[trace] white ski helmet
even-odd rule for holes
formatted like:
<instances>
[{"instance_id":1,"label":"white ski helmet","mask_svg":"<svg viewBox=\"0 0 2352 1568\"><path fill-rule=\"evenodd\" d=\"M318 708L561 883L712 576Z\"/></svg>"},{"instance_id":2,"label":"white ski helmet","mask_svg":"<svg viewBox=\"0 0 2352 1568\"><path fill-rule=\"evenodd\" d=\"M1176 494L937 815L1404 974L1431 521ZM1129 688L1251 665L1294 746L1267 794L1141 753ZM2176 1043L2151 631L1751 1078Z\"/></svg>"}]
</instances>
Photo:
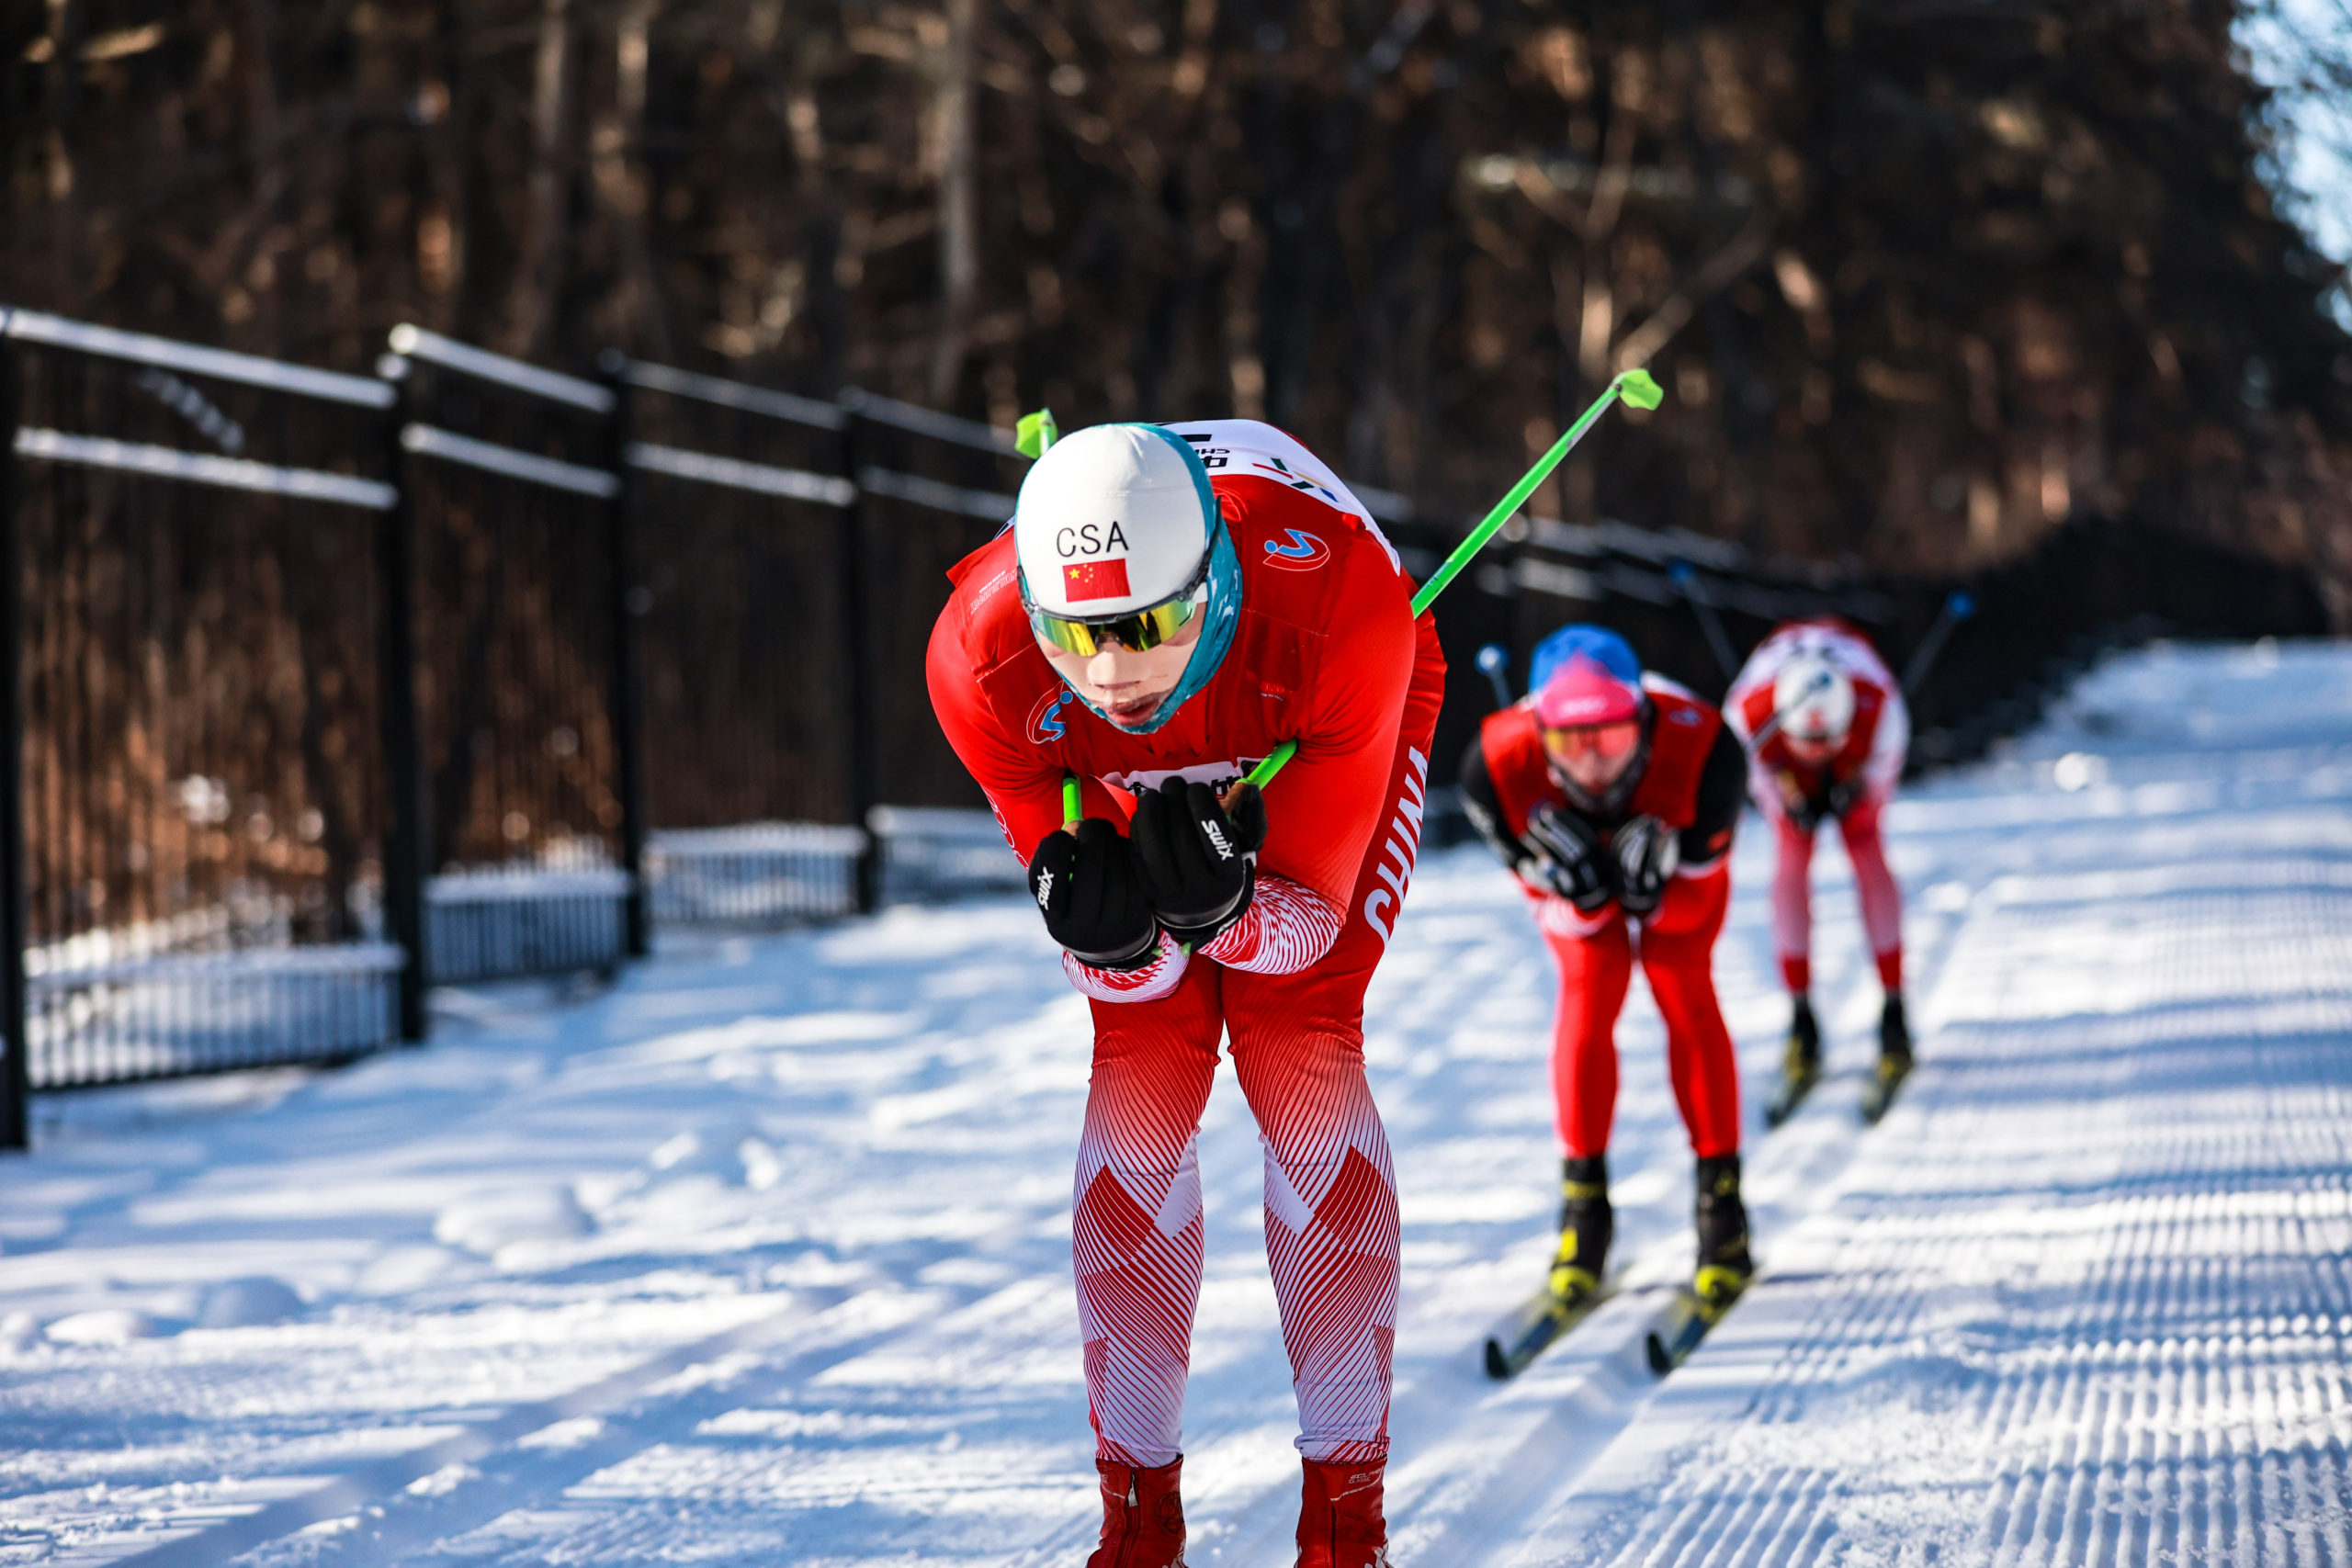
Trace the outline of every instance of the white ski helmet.
<instances>
[{"instance_id":1,"label":"white ski helmet","mask_svg":"<svg viewBox=\"0 0 2352 1568\"><path fill-rule=\"evenodd\" d=\"M1843 740L1850 728L1856 706L1851 679L1826 656L1810 651L1795 654L1779 671L1774 682L1774 705L1781 732L1793 739L1833 744Z\"/></svg>"},{"instance_id":2,"label":"white ski helmet","mask_svg":"<svg viewBox=\"0 0 2352 1568\"><path fill-rule=\"evenodd\" d=\"M1114 423L1092 426L1062 437L1039 457L1021 485L1013 523L1017 555L1030 604L1053 615L1088 621L1126 615L1167 601L1201 583L1217 515L1216 500L1201 460L1178 434L1153 425Z\"/></svg>"}]
</instances>

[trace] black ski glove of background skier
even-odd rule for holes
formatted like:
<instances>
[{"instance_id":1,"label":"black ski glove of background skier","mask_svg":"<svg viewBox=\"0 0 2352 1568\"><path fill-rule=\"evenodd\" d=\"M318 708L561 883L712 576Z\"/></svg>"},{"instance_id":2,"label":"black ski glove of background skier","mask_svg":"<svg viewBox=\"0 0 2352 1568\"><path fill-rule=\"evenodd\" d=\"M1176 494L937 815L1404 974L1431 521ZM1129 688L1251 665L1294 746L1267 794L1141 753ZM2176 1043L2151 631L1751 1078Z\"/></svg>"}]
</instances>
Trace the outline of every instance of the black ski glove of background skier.
<instances>
[{"instance_id":1,"label":"black ski glove of background skier","mask_svg":"<svg viewBox=\"0 0 2352 1568\"><path fill-rule=\"evenodd\" d=\"M1635 817L1613 832L1611 847L1617 862L1621 905L1629 916L1645 916L1655 911L1679 861L1679 837L1654 816Z\"/></svg>"},{"instance_id":2,"label":"black ski glove of background skier","mask_svg":"<svg viewBox=\"0 0 2352 1568\"><path fill-rule=\"evenodd\" d=\"M1527 829L1519 840L1523 853L1513 867L1524 880L1566 899L1585 914L1596 912L1619 894L1617 869L1591 828L1583 818L1546 805L1536 807L1529 816Z\"/></svg>"}]
</instances>

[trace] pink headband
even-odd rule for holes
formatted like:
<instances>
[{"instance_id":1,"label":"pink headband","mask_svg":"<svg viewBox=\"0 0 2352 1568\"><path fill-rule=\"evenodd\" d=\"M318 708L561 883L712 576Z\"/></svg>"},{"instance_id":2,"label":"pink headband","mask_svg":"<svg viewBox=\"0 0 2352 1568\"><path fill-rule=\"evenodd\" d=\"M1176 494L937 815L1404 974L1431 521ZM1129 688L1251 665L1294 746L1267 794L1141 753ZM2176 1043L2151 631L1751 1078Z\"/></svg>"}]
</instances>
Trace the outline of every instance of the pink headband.
<instances>
[{"instance_id":1,"label":"pink headband","mask_svg":"<svg viewBox=\"0 0 2352 1568\"><path fill-rule=\"evenodd\" d=\"M1548 728L1572 728L1627 721L1639 717L1643 698L1638 687L1626 683L1596 660L1580 654L1572 657L1551 675L1535 695L1534 710L1540 724Z\"/></svg>"}]
</instances>

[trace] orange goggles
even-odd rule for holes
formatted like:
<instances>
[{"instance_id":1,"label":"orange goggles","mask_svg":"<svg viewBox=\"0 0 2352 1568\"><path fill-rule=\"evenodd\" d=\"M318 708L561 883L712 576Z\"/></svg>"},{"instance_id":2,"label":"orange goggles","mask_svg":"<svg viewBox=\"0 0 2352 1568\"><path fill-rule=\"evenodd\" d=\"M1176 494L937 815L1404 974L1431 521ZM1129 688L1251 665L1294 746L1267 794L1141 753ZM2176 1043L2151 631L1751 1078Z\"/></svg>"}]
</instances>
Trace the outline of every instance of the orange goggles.
<instances>
[{"instance_id":1,"label":"orange goggles","mask_svg":"<svg viewBox=\"0 0 2352 1568\"><path fill-rule=\"evenodd\" d=\"M1639 745L1641 728L1638 720L1623 720L1607 724L1544 729L1543 742L1549 756L1564 763L1595 756L1611 761L1629 756Z\"/></svg>"}]
</instances>

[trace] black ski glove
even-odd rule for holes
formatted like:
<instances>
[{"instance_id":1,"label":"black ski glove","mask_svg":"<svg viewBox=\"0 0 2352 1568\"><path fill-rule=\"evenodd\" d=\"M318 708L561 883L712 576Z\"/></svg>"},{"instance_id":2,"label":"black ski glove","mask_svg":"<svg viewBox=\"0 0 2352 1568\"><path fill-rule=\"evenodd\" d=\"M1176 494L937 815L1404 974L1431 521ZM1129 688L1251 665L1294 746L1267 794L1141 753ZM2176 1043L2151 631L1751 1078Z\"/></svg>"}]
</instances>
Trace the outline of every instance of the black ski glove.
<instances>
[{"instance_id":1,"label":"black ski glove","mask_svg":"<svg viewBox=\"0 0 2352 1568\"><path fill-rule=\"evenodd\" d=\"M1808 835L1816 831L1825 821L1843 818L1860 797L1860 785L1858 780L1829 781L1821 792L1807 798L1795 815L1796 825Z\"/></svg>"},{"instance_id":2,"label":"black ski glove","mask_svg":"<svg viewBox=\"0 0 2352 1568\"><path fill-rule=\"evenodd\" d=\"M1824 818L1842 820L1859 801L1864 786L1860 776L1831 782L1824 795Z\"/></svg>"},{"instance_id":3,"label":"black ski glove","mask_svg":"<svg viewBox=\"0 0 2352 1568\"><path fill-rule=\"evenodd\" d=\"M1037 845L1028 866L1029 885L1053 939L1073 956L1092 967L1115 970L1137 967L1154 957L1159 928L1146 898L1127 839L1108 820L1090 818L1080 822L1075 834L1057 829Z\"/></svg>"},{"instance_id":4,"label":"black ski glove","mask_svg":"<svg viewBox=\"0 0 2352 1568\"><path fill-rule=\"evenodd\" d=\"M1562 812L1548 804L1535 807L1519 841L1522 853L1513 867L1526 882L1566 899L1585 914L1594 913L1617 896L1619 881L1614 864L1608 859L1593 829L1580 815Z\"/></svg>"},{"instance_id":5,"label":"black ski glove","mask_svg":"<svg viewBox=\"0 0 2352 1568\"><path fill-rule=\"evenodd\" d=\"M1620 901L1627 915L1645 916L1657 910L1667 884L1679 865L1679 836L1653 816L1635 817L1616 830L1611 841L1621 877Z\"/></svg>"},{"instance_id":6,"label":"black ski glove","mask_svg":"<svg viewBox=\"0 0 2352 1568\"><path fill-rule=\"evenodd\" d=\"M1230 809L1222 806L1209 785L1175 777L1140 795L1130 831L1145 897L1162 926L1175 938L1196 947L1210 941L1241 918L1254 896L1254 859L1267 834L1263 798L1256 787L1244 782L1232 792Z\"/></svg>"}]
</instances>

